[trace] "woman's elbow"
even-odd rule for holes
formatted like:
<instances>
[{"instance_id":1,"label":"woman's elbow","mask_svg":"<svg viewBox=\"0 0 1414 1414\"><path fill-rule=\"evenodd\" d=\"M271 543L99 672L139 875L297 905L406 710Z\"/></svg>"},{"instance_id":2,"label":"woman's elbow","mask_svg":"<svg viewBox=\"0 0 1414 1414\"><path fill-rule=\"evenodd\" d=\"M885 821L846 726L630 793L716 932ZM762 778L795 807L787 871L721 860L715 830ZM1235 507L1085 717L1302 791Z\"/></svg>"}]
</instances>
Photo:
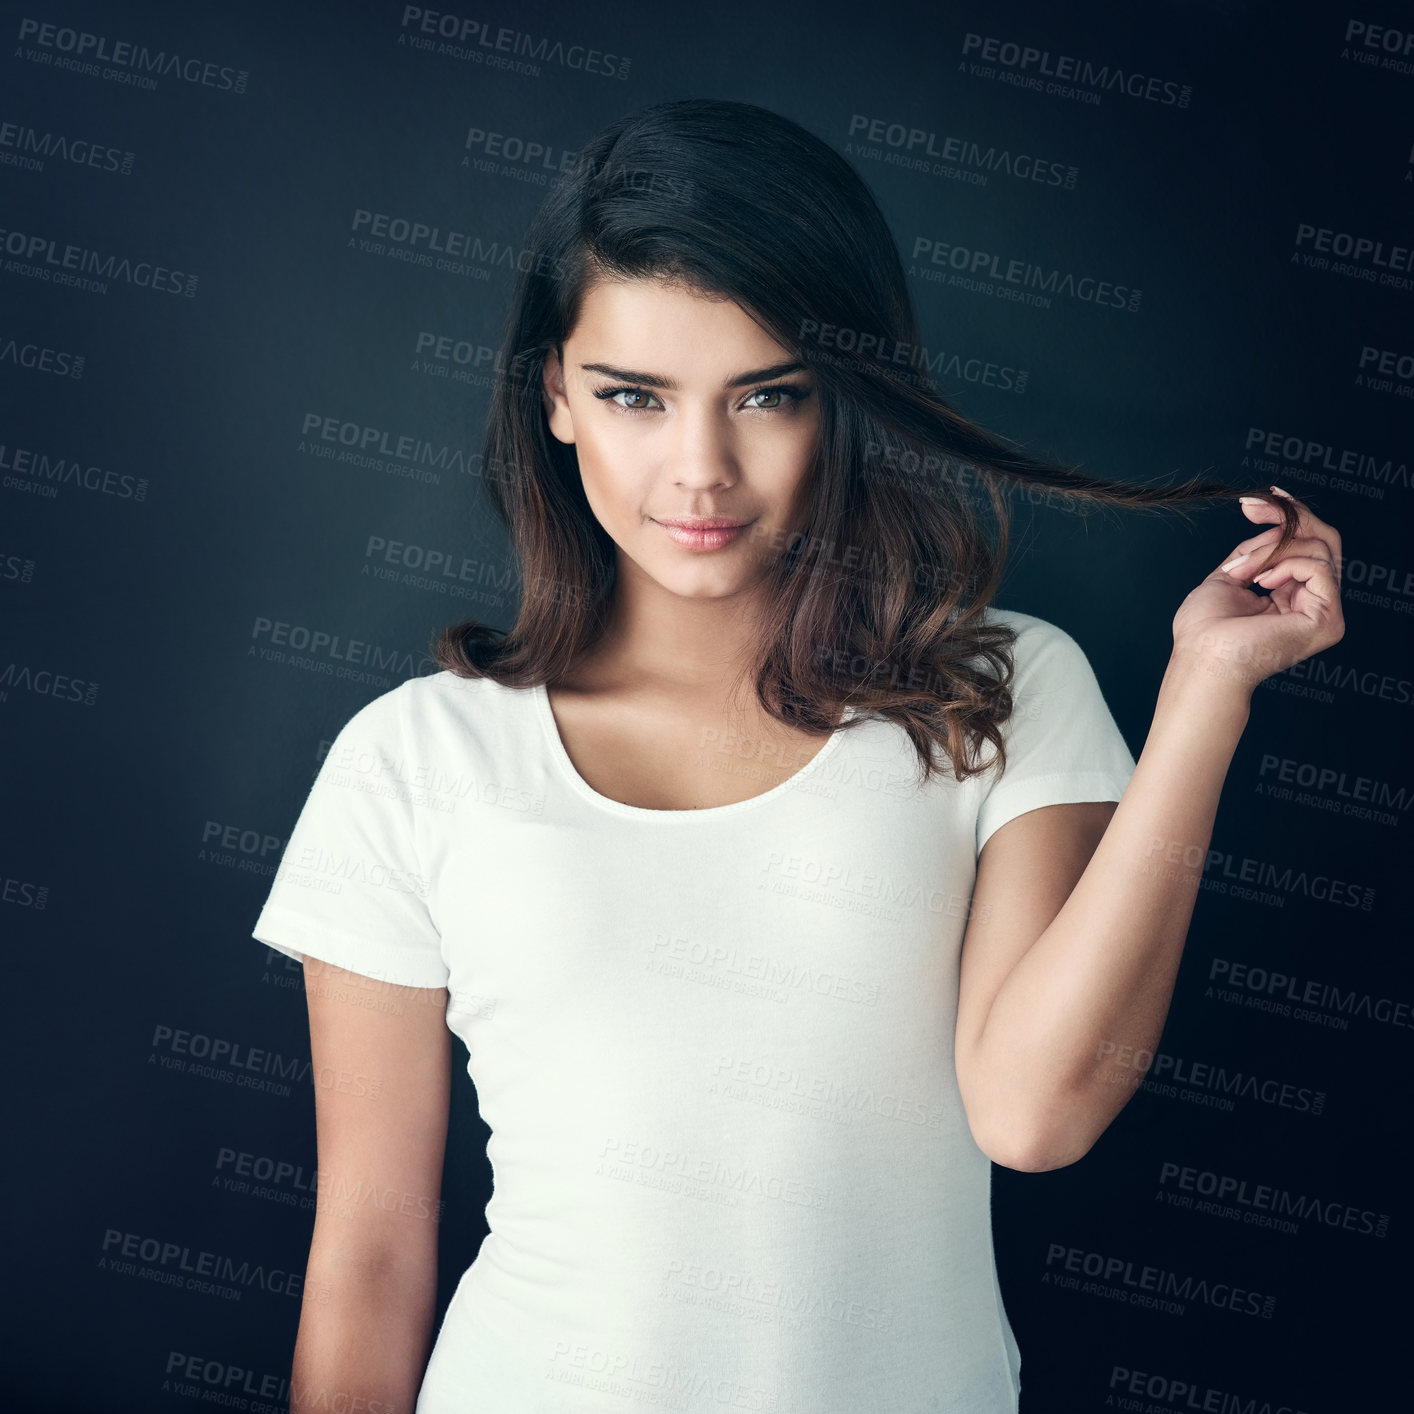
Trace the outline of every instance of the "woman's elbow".
<instances>
[{"instance_id":1,"label":"woman's elbow","mask_svg":"<svg viewBox=\"0 0 1414 1414\"><path fill-rule=\"evenodd\" d=\"M1054 1170L1076 1163L1090 1151L1097 1136L1040 1125L1033 1126L1011 1125L979 1134L974 1126L974 1139L992 1164L1022 1172L1036 1173Z\"/></svg>"}]
</instances>

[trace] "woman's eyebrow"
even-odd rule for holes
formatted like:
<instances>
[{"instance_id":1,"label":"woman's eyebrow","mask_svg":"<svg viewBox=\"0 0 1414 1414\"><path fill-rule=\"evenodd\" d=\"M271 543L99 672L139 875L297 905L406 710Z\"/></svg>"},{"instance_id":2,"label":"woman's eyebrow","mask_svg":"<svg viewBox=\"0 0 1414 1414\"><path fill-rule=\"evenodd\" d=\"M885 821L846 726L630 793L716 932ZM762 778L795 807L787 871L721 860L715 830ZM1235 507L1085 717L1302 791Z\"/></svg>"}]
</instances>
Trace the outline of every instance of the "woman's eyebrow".
<instances>
[{"instance_id":1,"label":"woman's eyebrow","mask_svg":"<svg viewBox=\"0 0 1414 1414\"><path fill-rule=\"evenodd\" d=\"M659 375L625 369L602 363L583 363L578 366L584 371L595 372L629 383L673 391L679 386L675 380ZM732 378L723 385L729 389L774 379L805 370L806 365L798 361L790 361L743 373Z\"/></svg>"}]
</instances>

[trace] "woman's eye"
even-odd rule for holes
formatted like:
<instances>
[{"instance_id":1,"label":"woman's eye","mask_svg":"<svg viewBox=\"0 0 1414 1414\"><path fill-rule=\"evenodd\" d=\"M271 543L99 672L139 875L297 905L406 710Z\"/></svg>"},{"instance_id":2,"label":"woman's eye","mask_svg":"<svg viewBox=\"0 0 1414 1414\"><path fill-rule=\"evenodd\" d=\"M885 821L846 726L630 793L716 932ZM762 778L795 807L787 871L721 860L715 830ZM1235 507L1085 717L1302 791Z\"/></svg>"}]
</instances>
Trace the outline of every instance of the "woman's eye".
<instances>
[{"instance_id":1,"label":"woman's eye","mask_svg":"<svg viewBox=\"0 0 1414 1414\"><path fill-rule=\"evenodd\" d=\"M656 396L641 388L616 385L593 389L593 396L602 401L611 401L630 413L642 412L651 410L650 400L656 401ZM628 399L633 401L622 401Z\"/></svg>"},{"instance_id":2,"label":"woman's eye","mask_svg":"<svg viewBox=\"0 0 1414 1414\"><path fill-rule=\"evenodd\" d=\"M787 411L805 400L809 395L809 390L789 385L777 385L757 390L749 396L749 404L754 410L773 411ZM752 401L758 398L773 398L777 400L768 404Z\"/></svg>"}]
</instances>

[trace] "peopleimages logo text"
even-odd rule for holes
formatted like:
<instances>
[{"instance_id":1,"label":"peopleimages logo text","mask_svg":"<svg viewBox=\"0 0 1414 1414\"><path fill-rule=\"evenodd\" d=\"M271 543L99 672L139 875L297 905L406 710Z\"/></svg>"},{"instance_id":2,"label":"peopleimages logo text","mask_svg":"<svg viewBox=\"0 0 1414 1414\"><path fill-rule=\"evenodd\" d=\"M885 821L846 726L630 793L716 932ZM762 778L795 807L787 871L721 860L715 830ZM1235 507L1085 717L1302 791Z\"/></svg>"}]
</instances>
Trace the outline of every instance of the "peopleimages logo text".
<instances>
[{"instance_id":1,"label":"peopleimages logo text","mask_svg":"<svg viewBox=\"0 0 1414 1414\"><path fill-rule=\"evenodd\" d=\"M1080 57L1062 54L968 31L963 37L962 54L967 58L984 60L1025 75L1033 75L1169 106L1187 108L1191 98L1191 86Z\"/></svg>"},{"instance_id":2,"label":"peopleimages logo text","mask_svg":"<svg viewBox=\"0 0 1414 1414\"><path fill-rule=\"evenodd\" d=\"M248 71L164 50L151 50L146 45L107 37L26 17L21 19L17 36L20 41L94 64L103 63L143 74L177 78L188 83L242 94L247 90Z\"/></svg>"}]
</instances>

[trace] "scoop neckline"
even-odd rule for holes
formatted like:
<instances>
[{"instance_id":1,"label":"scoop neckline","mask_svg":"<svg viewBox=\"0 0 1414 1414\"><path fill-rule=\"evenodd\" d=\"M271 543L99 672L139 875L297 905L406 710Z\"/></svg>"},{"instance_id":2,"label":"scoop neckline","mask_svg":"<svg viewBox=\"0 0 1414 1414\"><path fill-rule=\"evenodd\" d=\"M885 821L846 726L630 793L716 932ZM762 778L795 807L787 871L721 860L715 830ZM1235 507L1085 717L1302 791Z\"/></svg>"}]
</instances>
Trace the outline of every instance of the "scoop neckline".
<instances>
[{"instance_id":1,"label":"scoop neckline","mask_svg":"<svg viewBox=\"0 0 1414 1414\"><path fill-rule=\"evenodd\" d=\"M549 698L548 684L542 683L531 689L537 716L544 731L551 754L561 774L576 793L594 805L626 818L672 820L717 819L741 812L789 794L805 779L814 774L826 759L835 753L844 734L845 725L857 715L857 709L851 705L845 707L841 722L817 753L797 772L764 792L741 801L696 809L659 809L637 806L614 800L595 790L580 774L570 758L562 740Z\"/></svg>"}]
</instances>

